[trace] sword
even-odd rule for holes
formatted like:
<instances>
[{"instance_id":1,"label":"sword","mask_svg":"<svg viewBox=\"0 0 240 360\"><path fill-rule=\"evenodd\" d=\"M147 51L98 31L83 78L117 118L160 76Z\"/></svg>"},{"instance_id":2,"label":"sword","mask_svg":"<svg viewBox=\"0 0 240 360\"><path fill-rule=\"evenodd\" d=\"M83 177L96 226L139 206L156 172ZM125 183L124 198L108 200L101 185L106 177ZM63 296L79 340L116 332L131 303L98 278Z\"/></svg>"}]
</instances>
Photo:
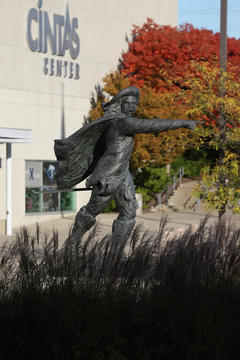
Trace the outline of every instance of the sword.
<instances>
[{"instance_id":1,"label":"sword","mask_svg":"<svg viewBox=\"0 0 240 360\"><path fill-rule=\"evenodd\" d=\"M83 191L91 191L92 189L92 187L88 188L81 188L67 189L57 190L47 189L40 191L31 190L32 193L35 194L42 194L51 193L49 194L60 193L72 192Z\"/></svg>"}]
</instances>

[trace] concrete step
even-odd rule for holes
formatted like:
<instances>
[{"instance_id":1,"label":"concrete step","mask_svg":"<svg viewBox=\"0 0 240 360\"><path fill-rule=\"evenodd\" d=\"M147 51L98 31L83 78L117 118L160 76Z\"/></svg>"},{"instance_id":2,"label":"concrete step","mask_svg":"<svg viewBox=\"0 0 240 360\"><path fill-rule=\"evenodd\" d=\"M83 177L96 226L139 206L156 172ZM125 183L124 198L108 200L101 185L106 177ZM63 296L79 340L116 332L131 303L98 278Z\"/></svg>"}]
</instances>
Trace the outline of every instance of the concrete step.
<instances>
[{"instance_id":1,"label":"concrete step","mask_svg":"<svg viewBox=\"0 0 240 360\"><path fill-rule=\"evenodd\" d=\"M199 184L199 180L194 181L184 182L178 187L178 188L175 192L170 198L168 202L168 207L176 211L185 210L183 211L196 212L206 212L206 209L203 203L199 203L196 198L192 195L192 193L197 184Z\"/></svg>"}]
</instances>

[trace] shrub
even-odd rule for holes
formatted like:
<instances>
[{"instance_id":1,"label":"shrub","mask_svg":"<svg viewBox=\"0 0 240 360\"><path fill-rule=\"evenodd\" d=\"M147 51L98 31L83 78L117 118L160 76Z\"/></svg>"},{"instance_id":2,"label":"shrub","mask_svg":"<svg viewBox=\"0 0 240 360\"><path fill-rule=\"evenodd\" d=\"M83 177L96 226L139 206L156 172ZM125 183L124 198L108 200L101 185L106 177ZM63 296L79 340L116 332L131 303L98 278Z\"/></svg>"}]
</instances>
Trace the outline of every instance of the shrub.
<instances>
[{"instance_id":1,"label":"shrub","mask_svg":"<svg viewBox=\"0 0 240 360\"><path fill-rule=\"evenodd\" d=\"M209 162L209 159L207 159L208 155L206 151L200 150L195 150L193 149L188 151L182 156L177 157L175 161L171 164L171 172L173 175L177 172L180 167L184 167L184 174L185 176L194 177L199 176L202 168L206 165L207 162Z\"/></svg>"},{"instance_id":2,"label":"shrub","mask_svg":"<svg viewBox=\"0 0 240 360\"><path fill-rule=\"evenodd\" d=\"M166 171L166 167L165 166L160 168L155 168L147 167L142 169L141 172L136 175L135 180L136 188L136 192L140 192L142 194L143 200L143 208L146 208L151 200L155 198L156 202L157 201L156 194L161 192L166 186L170 180L170 178L167 173Z\"/></svg>"}]
</instances>

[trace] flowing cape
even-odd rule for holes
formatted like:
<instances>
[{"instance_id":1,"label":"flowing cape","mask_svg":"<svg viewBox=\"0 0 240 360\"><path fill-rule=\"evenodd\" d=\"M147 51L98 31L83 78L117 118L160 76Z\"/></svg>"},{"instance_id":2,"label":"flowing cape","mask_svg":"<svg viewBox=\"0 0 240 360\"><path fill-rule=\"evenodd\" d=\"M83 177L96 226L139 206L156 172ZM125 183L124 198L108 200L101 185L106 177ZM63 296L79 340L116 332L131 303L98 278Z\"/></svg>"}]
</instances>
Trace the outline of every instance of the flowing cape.
<instances>
[{"instance_id":1,"label":"flowing cape","mask_svg":"<svg viewBox=\"0 0 240 360\"><path fill-rule=\"evenodd\" d=\"M56 176L56 178L58 189L68 189L86 179L93 171L99 159L103 154L106 148L105 135L105 131L110 120L117 117L112 115L106 116L106 115L101 118L85 125L77 131L68 137L62 140L55 140L54 150L59 164Z\"/></svg>"}]
</instances>

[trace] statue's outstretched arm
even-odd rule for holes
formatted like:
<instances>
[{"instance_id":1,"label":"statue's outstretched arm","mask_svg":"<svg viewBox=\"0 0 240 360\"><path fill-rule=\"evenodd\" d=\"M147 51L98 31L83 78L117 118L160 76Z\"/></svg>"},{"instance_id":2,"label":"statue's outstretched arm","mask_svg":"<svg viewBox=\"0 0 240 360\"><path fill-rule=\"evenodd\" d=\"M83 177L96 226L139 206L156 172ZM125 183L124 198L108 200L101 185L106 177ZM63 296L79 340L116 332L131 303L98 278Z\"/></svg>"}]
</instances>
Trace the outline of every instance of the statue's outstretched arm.
<instances>
[{"instance_id":1,"label":"statue's outstretched arm","mask_svg":"<svg viewBox=\"0 0 240 360\"><path fill-rule=\"evenodd\" d=\"M126 135L132 135L138 133L156 133L168 130L172 130L177 129L182 127L194 130L198 121L188 120L184 120L162 119L141 119L130 117L118 120L118 125L120 133Z\"/></svg>"}]
</instances>

